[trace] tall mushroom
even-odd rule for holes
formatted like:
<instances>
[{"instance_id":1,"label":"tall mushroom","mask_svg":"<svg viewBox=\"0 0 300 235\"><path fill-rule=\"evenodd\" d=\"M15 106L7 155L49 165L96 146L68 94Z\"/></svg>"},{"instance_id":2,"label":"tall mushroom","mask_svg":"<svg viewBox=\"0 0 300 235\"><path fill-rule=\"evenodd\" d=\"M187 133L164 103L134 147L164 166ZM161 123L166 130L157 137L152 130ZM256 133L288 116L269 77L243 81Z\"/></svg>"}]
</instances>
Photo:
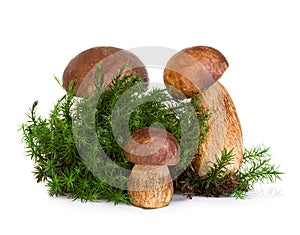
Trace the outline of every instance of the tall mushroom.
<instances>
[{"instance_id":1,"label":"tall mushroom","mask_svg":"<svg viewBox=\"0 0 300 235\"><path fill-rule=\"evenodd\" d=\"M162 129L149 127L146 127L134 132L127 141L124 146L125 154L129 161L135 164L128 181L128 190L132 205L144 208L160 208L169 205L172 198L174 189L172 179L167 165L175 165L179 162L180 152L180 148L176 139L173 135Z\"/></svg>"},{"instance_id":2,"label":"tall mushroom","mask_svg":"<svg viewBox=\"0 0 300 235\"><path fill-rule=\"evenodd\" d=\"M205 175L216 161L221 155L221 151L225 148L229 150L233 149L234 156L234 160L229 167L229 172L235 172L240 168L243 157L242 130L234 104L229 94L225 88L218 80L228 67L228 62L222 53L211 47L201 46L197 46L184 49L173 56L168 62L164 71L164 81L170 94L177 98L193 98L196 94L200 96L198 108L204 111L210 110L212 115L209 121L209 129L205 141L198 147L198 151L193 162L193 166L196 172L200 175Z\"/></svg>"},{"instance_id":3,"label":"tall mushroom","mask_svg":"<svg viewBox=\"0 0 300 235\"><path fill-rule=\"evenodd\" d=\"M79 54L71 60L65 69L63 75L63 87L68 90L71 81L76 80L75 94L76 96L93 95L95 88L95 79L98 65L101 63L101 69L105 71L104 78L104 86L108 86L112 81L114 77L120 70L124 65L128 65L124 71L124 74L133 72L140 75L147 84L148 82L148 76L147 71L144 64L140 60L137 56L130 52L119 48L111 47L95 47L84 51Z\"/></svg>"}]
</instances>

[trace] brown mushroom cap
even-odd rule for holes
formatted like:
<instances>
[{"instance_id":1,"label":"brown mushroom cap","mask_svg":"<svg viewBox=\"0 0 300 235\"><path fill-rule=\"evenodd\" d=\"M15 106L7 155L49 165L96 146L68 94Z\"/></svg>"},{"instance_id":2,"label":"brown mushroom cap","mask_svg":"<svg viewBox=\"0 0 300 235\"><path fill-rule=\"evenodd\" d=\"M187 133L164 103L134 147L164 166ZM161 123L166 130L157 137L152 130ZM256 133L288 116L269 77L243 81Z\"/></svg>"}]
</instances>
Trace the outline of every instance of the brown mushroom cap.
<instances>
[{"instance_id":1,"label":"brown mushroom cap","mask_svg":"<svg viewBox=\"0 0 300 235\"><path fill-rule=\"evenodd\" d=\"M95 89L95 80L97 68L101 62L101 70L105 70L104 81L104 85L106 86L110 84L115 76L126 63L127 67L123 73L129 73L134 72L140 75L144 79L145 83L148 83L148 75L144 64L140 60L137 56L130 52L119 48L111 47L95 47L84 51L79 54L71 60L65 69L63 75L63 85L64 89L68 90L71 81L76 80L75 95L79 96L88 95L92 95Z\"/></svg>"},{"instance_id":2,"label":"brown mushroom cap","mask_svg":"<svg viewBox=\"0 0 300 235\"><path fill-rule=\"evenodd\" d=\"M211 47L203 46L196 46L194 47L186 48L179 52L174 55L168 62L164 71L164 81L167 86L170 93L173 97L180 98L192 98L197 94L203 92L207 89L219 79L228 67L228 63L226 59L222 53L215 49Z\"/></svg>"},{"instance_id":3,"label":"brown mushroom cap","mask_svg":"<svg viewBox=\"0 0 300 235\"><path fill-rule=\"evenodd\" d=\"M143 165L175 165L179 162L180 154L180 149L179 144L177 140L173 135L162 129L149 127L140 129L134 132L124 146L125 154L129 161L136 164Z\"/></svg>"}]
</instances>

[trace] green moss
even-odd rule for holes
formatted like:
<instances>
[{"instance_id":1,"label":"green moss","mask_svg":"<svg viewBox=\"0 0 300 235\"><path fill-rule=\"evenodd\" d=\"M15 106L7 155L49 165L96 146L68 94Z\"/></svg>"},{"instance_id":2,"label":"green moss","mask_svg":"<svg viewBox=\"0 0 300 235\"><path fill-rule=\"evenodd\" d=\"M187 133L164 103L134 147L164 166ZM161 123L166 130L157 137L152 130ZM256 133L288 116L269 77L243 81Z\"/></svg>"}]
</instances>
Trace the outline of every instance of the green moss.
<instances>
[{"instance_id":1,"label":"green moss","mask_svg":"<svg viewBox=\"0 0 300 235\"><path fill-rule=\"evenodd\" d=\"M34 102L28 114L28 121L22 125L23 139L26 149L27 156L31 158L34 164L34 169L33 173L38 182L45 182L50 196L64 195L74 199L79 199L83 201L94 201L101 200L112 201L116 204L121 203L129 203L129 198L126 189L114 187L94 175L97 169L110 178L111 182L118 182L126 185L127 177L118 171L117 166L112 170L113 165L99 160L99 143L105 154L118 166L130 170L133 166L126 158L120 143L124 143L126 136L115 136L112 121L112 112L117 117L118 129L128 128L130 132L153 125L163 125L165 129L176 137L183 148L181 155L181 161L176 168L170 168L171 174L175 175L181 173L178 178L174 181L175 189L190 197L194 195L213 196L235 196L243 198L248 190L253 189L254 182L267 180L272 181L279 179L280 172L270 163L270 156L266 157L268 149L255 149L245 152L243 167L233 175L223 175L233 156L231 151L223 151L220 159L205 177L200 177L192 171L190 163L198 145L204 141L208 128L209 114L196 109L198 97L196 97L189 102L178 101L169 96L165 90L155 89L146 93L142 78L135 74L121 76L122 69L115 77L109 90L102 88L103 76L99 69L100 78L96 84L98 99L96 103L91 103L91 97L79 99L73 96L75 84L71 85L68 93L56 103L48 118L44 119L37 114L38 101ZM120 97L124 98L127 91L133 89L138 89L127 97L126 104L132 104L133 108L120 106L116 108ZM192 130L183 136L183 123L190 123L194 121L198 125L196 132ZM81 145L88 149L88 159L83 159L78 150ZM193 108L194 116L188 114L185 109L189 106ZM79 122L75 126L80 126L84 132L77 132L74 126L74 121ZM91 136L96 136L96 141L90 139ZM126 123L122 122L124 118L130 120ZM140 104L135 107L135 102ZM94 119L94 123L89 122Z\"/></svg>"}]
</instances>

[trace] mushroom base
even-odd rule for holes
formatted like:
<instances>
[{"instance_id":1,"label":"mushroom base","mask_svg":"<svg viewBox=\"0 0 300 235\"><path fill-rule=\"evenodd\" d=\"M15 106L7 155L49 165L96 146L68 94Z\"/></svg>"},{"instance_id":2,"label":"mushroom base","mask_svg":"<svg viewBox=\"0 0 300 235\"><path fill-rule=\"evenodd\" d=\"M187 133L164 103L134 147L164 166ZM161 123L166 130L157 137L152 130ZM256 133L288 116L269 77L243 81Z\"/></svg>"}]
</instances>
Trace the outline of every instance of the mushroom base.
<instances>
[{"instance_id":1,"label":"mushroom base","mask_svg":"<svg viewBox=\"0 0 300 235\"><path fill-rule=\"evenodd\" d=\"M135 165L132 170L131 174L128 181L128 191L131 201L132 205L144 208L152 209L157 208L168 206L172 198L174 190L171 176L169 170L167 166L157 166L139 165Z\"/></svg>"}]
</instances>

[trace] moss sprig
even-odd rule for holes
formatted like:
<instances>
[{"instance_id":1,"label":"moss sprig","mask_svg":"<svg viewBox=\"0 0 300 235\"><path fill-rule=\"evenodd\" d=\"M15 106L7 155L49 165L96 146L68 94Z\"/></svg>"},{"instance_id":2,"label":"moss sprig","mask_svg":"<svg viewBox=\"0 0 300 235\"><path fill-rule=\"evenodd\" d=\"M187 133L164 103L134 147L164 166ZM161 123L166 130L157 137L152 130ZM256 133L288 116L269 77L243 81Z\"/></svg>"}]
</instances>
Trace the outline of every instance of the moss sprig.
<instances>
[{"instance_id":1,"label":"moss sprig","mask_svg":"<svg viewBox=\"0 0 300 235\"><path fill-rule=\"evenodd\" d=\"M221 156L212 167L206 175L201 177L195 173L192 167L187 168L183 174L179 176L176 182L177 189L184 193L187 197L191 198L195 196L222 197L228 197L245 198L250 190L253 190L256 183L273 183L277 180L281 180L280 176L284 173L279 171L279 167L271 163L271 157L269 153L270 149L259 146L249 150L245 149L243 162L241 167L236 173L228 173L228 168L235 158L232 150L229 151L225 149L222 151Z\"/></svg>"}]
</instances>

